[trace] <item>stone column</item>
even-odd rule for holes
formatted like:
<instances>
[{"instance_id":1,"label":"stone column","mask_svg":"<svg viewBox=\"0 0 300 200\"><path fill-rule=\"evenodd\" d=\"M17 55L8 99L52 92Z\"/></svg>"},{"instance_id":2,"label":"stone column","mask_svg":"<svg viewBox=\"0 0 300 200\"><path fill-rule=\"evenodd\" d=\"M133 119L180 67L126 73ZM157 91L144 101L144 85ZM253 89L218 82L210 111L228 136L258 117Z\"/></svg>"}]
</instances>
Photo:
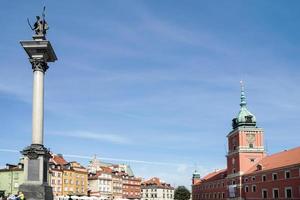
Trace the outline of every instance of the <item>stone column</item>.
<instances>
[{"instance_id":1,"label":"stone column","mask_svg":"<svg viewBox=\"0 0 300 200\"><path fill-rule=\"evenodd\" d=\"M24 155L24 184L20 185L19 190L24 193L26 200L53 200L53 194L51 186L48 185L49 167L49 160L51 156L49 150L43 146L44 122L44 77L45 73L48 68L48 62L53 62L57 59L50 42L43 36L34 36L32 41L21 41L21 44L27 53L33 70L33 98L32 121L32 144L20 152Z\"/></svg>"},{"instance_id":2,"label":"stone column","mask_svg":"<svg viewBox=\"0 0 300 200\"><path fill-rule=\"evenodd\" d=\"M32 121L32 144L38 144L42 145L43 143L43 139L44 117L44 74L48 68L47 63L41 59L31 59L31 61L33 72L33 100Z\"/></svg>"}]
</instances>

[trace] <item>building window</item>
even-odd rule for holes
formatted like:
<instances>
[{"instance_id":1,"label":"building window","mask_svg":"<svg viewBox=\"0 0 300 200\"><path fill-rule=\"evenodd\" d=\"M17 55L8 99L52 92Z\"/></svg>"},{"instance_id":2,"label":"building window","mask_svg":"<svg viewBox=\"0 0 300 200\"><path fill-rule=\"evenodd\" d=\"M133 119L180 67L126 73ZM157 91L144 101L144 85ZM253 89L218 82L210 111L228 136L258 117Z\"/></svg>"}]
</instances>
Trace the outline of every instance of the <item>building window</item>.
<instances>
[{"instance_id":1,"label":"building window","mask_svg":"<svg viewBox=\"0 0 300 200\"><path fill-rule=\"evenodd\" d=\"M264 199L268 198L267 191L266 189L262 189L262 198Z\"/></svg>"},{"instance_id":2,"label":"building window","mask_svg":"<svg viewBox=\"0 0 300 200\"><path fill-rule=\"evenodd\" d=\"M249 181L248 180L248 178L245 178L245 182Z\"/></svg>"},{"instance_id":3,"label":"building window","mask_svg":"<svg viewBox=\"0 0 300 200\"><path fill-rule=\"evenodd\" d=\"M278 199L279 197L279 189L275 188L277 189L273 189L273 197L274 199Z\"/></svg>"},{"instance_id":4,"label":"building window","mask_svg":"<svg viewBox=\"0 0 300 200\"><path fill-rule=\"evenodd\" d=\"M277 173L273 173L272 176L273 176L273 180L277 180L278 176L277 178Z\"/></svg>"},{"instance_id":5,"label":"building window","mask_svg":"<svg viewBox=\"0 0 300 200\"><path fill-rule=\"evenodd\" d=\"M253 143L249 143L249 148L253 148L254 147Z\"/></svg>"},{"instance_id":6,"label":"building window","mask_svg":"<svg viewBox=\"0 0 300 200\"><path fill-rule=\"evenodd\" d=\"M285 190L285 198L292 198L292 188L290 187L286 187Z\"/></svg>"},{"instance_id":7,"label":"building window","mask_svg":"<svg viewBox=\"0 0 300 200\"><path fill-rule=\"evenodd\" d=\"M290 178L290 171L285 171L285 178L288 179Z\"/></svg>"},{"instance_id":8,"label":"building window","mask_svg":"<svg viewBox=\"0 0 300 200\"><path fill-rule=\"evenodd\" d=\"M252 181L255 181L255 176L253 176L252 179Z\"/></svg>"},{"instance_id":9,"label":"building window","mask_svg":"<svg viewBox=\"0 0 300 200\"><path fill-rule=\"evenodd\" d=\"M256 192L256 185L252 185L252 192Z\"/></svg>"},{"instance_id":10,"label":"building window","mask_svg":"<svg viewBox=\"0 0 300 200\"><path fill-rule=\"evenodd\" d=\"M266 175L262 175L262 181L265 182L266 180Z\"/></svg>"},{"instance_id":11,"label":"building window","mask_svg":"<svg viewBox=\"0 0 300 200\"><path fill-rule=\"evenodd\" d=\"M245 192L249 192L249 187L247 186L245 186Z\"/></svg>"},{"instance_id":12,"label":"building window","mask_svg":"<svg viewBox=\"0 0 300 200\"><path fill-rule=\"evenodd\" d=\"M225 193L223 192L222 194L222 198L225 198Z\"/></svg>"},{"instance_id":13,"label":"building window","mask_svg":"<svg viewBox=\"0 0 300 200\"><path fill-rule=\"evenodd\" d=\"M237 144L236 139L234 139L232 140L233 144L233 150L237 150L236 149Z\"/></svg>"}]
</instances>

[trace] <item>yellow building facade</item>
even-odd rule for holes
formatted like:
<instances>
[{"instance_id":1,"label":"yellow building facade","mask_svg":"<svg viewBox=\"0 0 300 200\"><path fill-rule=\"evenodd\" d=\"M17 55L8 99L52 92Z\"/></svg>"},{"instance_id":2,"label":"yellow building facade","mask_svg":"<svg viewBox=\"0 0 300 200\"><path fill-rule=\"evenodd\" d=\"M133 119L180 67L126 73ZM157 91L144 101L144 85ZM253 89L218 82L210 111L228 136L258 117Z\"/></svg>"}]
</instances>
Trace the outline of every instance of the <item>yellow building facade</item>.
<instances>
[{"instance_id":1,"label":"yellow building facade","mask_svg":"<svg viewBox=\"0 0 300 200\"><path fill-rule=\"evenodd\" d=\"M74 162L68 162L62 157L63 156L59 154L57 155L52 155L52 158L50 162L50 183L53 189L54 196L80 195L87 195L88 187L88 173L86 168L81 165L77 162L73 161Z\"/></svg>"},{"instance_id":2,"label":"yellow building facade","mask_svg":"<svg viewBox=\"0 0 300 200\"><path fill-rule=\"evenodd\" d=\"M70 195L68 194L77 195L87 195L88 187L88 174L87 169L80 165L79 163L75 162L71 162L64 166L62 179L63 181L63 190L62 195Z\"/></svg>"}]
</instances>

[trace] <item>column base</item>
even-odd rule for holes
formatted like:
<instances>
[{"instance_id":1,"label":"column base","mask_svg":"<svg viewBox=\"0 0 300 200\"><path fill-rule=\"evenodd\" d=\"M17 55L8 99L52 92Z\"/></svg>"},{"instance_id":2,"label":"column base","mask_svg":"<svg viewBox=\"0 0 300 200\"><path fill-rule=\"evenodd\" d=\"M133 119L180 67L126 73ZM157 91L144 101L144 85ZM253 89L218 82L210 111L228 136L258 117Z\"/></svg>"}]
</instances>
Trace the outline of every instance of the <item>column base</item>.
<instances>
[{"instance_id":1,"label":"column base","mask_svg":"<svg viewBox=\"0 0 300 200\"><path fill-rule=\"evenodd\" d=\"M51 200L55 199L53 197L52 187L47 185L42 185L23 183L25 184L20 185L19 190L22 191L24 195L26 200Z\"/></svg>"},{"instance_id":2,"label":"column base","mask_svg":"<svg viewBox=\"0 0 300 200\"><path fill-rule=\"evenodd\" d=\"M53 194L52 187L48 183L48 179L49 175L48 172L49 168L48 163L51 156L49 150L44 147L43 145L39 144L32 144L24 149L21 153L24 155L24 183L19 187L19 191L23 192L26 200L53 200Z\"/></svg>"}]
</instances>

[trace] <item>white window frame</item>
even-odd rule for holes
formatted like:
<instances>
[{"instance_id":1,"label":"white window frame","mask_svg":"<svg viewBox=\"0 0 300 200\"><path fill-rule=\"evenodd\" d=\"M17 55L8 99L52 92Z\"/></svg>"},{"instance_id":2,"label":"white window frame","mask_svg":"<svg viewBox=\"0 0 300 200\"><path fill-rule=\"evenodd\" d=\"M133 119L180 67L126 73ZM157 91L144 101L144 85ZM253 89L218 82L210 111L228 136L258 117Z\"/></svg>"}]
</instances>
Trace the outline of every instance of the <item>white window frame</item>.
<instances>
[{"instance_id":1,"label":"white window frame","mask_svg":"<svg viewBox=\"0 0 300 200\"><path fill-rule=\"evenodd\" d=\"M252 185L251 190L252 192L257 192L257 188L256 185ZM255 186L255 191L253 189Z\"/></svg>"},{"instance_id":2,"label":"white window frame","mask_svg":"<svg viewBox=\"0 0 300 200\"><path fill-rule=\"evenodd\" d=\"M274 173L272 173L272 179L274 182L275 178L274 180L274 175L276 174L276 180L278 180L278 173Z\"/></svg>"},{"instance_id":3,"label":"white window frame","mask_svg":"<svg viewBox=\"0 0 300 200\"><path fill-rule=\"evenodd\" d=\"M285 179L289 179L291 178L291 171L289 170L285 170L284 175L285 175ZM288 171L289 174L289 178L287 178L286 174Z\"/></svg>"},{"instance_id":4,"label":"white window frame","mask_svg":"<svg viewBox=\"0 0 300 200\"><path fill-rule=\"evenodd\" d=\"M280 192L279 188L273 188L272 191L274 200L275 199L279 199L280 197ZM278 198L275 198L275 190L279 191L278 192Z\"/></svg>"},{"instance_id":5,"label":"white window frame","mask_svg":"<svg viewBox=\"0 0 300 200\"><path fill-rule=\"evenodd\" d=\"M262 190L262 199L269 199L268 198L268 190L264 188ZM266 191L267 196L265 197L267 198L264 198L264 191Z\"/></svg>"},{"instance_id":6,"label":"white window frame","mask_svg":"<svg viewBox=\"0 0 300 200\"><path fill-rule=\"evenodd\" d=\"M246 193L249 192L249 186L247 184L245 187L245 190L244 190ZM246 190L246 188L247 188L247 189Z\"/></svg>"},{"instance_id":7,"label":"white window frame","mask_svg":"<svg viewBox=\"0 0 300 200\"><path fill-rule=\"evenodd\" d=\"M266 174L264 174L261 176L262 182L266 182L267 181L267 177ZM265 177L265 181L264 178L263 177Z\"/></svg>"},{"instance_id":8,"label":"white window frame","mask_svg":"<svg viewBox=\"0 0 300 200\"><path fill-rule=\"evenodd\" d=\"M285 187L285 198L293 198L293 192L292 187ZM291 191L291 197L287 197L287 190L290 189Z\"/></svg>"}]
</instances>

